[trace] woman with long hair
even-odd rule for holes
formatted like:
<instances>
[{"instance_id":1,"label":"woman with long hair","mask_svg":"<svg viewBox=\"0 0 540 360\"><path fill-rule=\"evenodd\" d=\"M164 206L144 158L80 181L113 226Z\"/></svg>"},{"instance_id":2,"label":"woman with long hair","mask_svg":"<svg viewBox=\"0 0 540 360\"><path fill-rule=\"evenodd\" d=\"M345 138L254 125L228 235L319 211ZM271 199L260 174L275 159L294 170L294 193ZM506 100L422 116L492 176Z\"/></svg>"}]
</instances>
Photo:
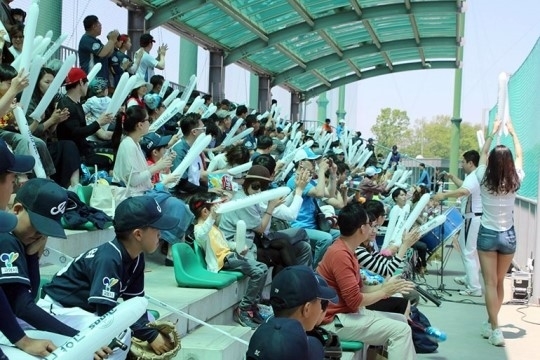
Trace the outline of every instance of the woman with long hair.
<instances>
[{"instance_id":1,"label":"woman with long hair","mask_svg":"<svg viewBox=\"0 0 540 360\"><path fill-rule=\"evenodd\" d=\"M504 338L498 323L498 314L504 298L504 279L516 249L516 237L514 229L513 212L516 195L524 176L522 168L523 155L519 140L510 120L506 122L506 126L513 141L515 153L515 160L510 149L503 145L497 145L490 151L492 139L496 136L501 125L500 120L496 120L491 135L488 136L482 149L478 168L476 174L481 186L481 194L483 210L477 244L477 248L483 277L485 284L485 298L488 315L488 321L483 324L481 333L483 337L488 339L491 344L498 346L504 346Z\"/></svg>"},{"instance_id":2,"label":"woman with long hair","mask_svg":"<svg viewBox=\"0 0 540 360\"><path fill-rule=\"evenodd\" d=\"M126 136L121 141L115 159L113 174L114 180L129 185L128 192L131 196L145 195L153 197L160 206L163 212L180 219L179 223L174 229L161 231L161 238L171 245L184 240L184 236L194 217L188 207L183 201L172 196L168 191L155 189L151 180L153 174L170 168L175 152L163 157L154 164L149 166L139 142L143 136L148 133L149 123L149 118L145 109L139 106L132 106L127 108L123 121L118 121L112 139L120 138L123 129ZM165 263L168 266L173 266L170 245ZM170 174L166 176L179 178L175 175Z\"/></svg>"}]
</instances>

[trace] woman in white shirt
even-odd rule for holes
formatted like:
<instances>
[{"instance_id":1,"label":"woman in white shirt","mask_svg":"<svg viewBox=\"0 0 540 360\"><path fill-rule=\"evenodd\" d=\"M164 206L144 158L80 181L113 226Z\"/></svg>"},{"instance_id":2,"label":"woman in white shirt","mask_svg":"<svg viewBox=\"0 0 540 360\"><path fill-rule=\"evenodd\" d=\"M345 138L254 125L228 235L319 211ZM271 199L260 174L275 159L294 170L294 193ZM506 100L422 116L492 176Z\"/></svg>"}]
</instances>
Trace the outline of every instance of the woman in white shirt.
<instances>
[{"instance_id":1,"label":"woman in white shirt","mask_svg":"<svg viewBox=\"0 0 540 360\"><path fill-rule=\"evenodd\" d=\"M116 122L120 130L115 129L115 136L119 136L119 131L123 130L126 135L121 142L116 155L113 176L115 181L122 182L129 185L128 191L131 196L146 195L153 197L159 204L163 212L180 219L178 226L171 230L161 231L161 238L170 244L183 241L186 232L194 217L186 204L181 200L174 197L167 191L154 189L151 179L153 174L170 168L174 154L165 156L152 165L148 165L144 154L139 143L141 138L148 133L149 125L149 118L145 109L138 106L130 106L126 111L126 115L122 121ZM169 173L161 182L165 183L179 180L178 176ZM172 256L169 249L165 265L172 266Z\"/></svg>"},{"instance_id":2,"label":"woman in white shirt","mask_svg":"<svg viewBox=\"0 0 540 360\"><path fill-rule=\"evenodd\" d=\"M485 284L485 297L488 316L488 321L483 324L481 333L483 337L488 339L491 344L498 346L504 346L504 337L498 326L498 313L502 305L504 294L503 282L507 271L511 263L516 247L516 237L514 229L513 212L516 193L524 176L522 169L522 150L518 138L510 121L506 122L507 129L513 141L515 152L515 160L510 149L503 145L497 145L488 154L492 140L498 133L501 123L498 119L493 126L492 134L486 140L482 150L478 168L476 174L481 186L481 195L483 210L477 244L477 248L482 272Z\"/></svg>"}]
</instances>

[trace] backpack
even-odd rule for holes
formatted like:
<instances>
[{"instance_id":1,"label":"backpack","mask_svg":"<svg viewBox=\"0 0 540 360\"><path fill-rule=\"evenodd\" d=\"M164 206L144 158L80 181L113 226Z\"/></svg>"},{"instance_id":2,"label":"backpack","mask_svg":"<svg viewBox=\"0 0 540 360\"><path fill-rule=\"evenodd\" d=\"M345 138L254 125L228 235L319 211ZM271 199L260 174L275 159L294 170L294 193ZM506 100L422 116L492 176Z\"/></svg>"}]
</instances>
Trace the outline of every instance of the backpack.
<instances>
[{"instance_id":1,"label":"backpack","mask_svg":"<svg viewBox=\"0 0 540 360\"><path fill-rule=\"evenodd\" d=\"M437 350L438 346L438 343L431 340L425 331L426 328L431 326L430 322L425 315L418 310L416 306L411 306L410 313L410 317L409 324L411 328L412 332L412 337L415 349L417 354L427 353L431 353Z\"/></svg>"},{"instance_id":2,"label":"backpack","mask_svg":"<svg viewBox=\"0 0 540 360\"><path fill-rule=\"evenodd\" d=\"M313 330L306 332L308 336L313 337L317 339L322 343L324 350L324 360L338 360L342 358L342 353L341 344L338 335L332 332L326 330L320 326L316 326Z\"/></svg>"}]
</instances>

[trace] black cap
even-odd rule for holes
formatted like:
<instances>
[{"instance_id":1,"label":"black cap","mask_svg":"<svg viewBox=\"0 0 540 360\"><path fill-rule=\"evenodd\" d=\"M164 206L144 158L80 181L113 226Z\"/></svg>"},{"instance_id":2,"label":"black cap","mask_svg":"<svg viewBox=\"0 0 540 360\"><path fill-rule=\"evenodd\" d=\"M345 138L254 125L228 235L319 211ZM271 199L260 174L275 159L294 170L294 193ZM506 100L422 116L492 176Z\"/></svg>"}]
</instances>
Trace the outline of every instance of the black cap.
<instances>
[{"instance_id":1,"label":"black cap","mask_svg":"<svg viewBox=\"0 0 540 360\"><path fill-rule=\"evenodd\" d=\"M15 155L8 147L4 140L0 140L0 174L8 172L19 173L25 173L30 172L33 168L35 164L35 160L32 156L22 155Z\"/></svg>"},{"instance_id":2,"label":"black cap","mask_svg":"<svg viewBox=\"0 0 540 360\"><path fill-rule=\"evenodd\" d=\"M0 210L0 233L6 233L10 232L16 227L17 223L17 217L13 214L5 212Z\"/></svg>"},{"instance_id":3,"label":"black cap","mask_svg":"<svg viewBox=\"0 0 540 360\"><path fill-rule=\"evenodd\" d=\"M152 35L147 33L140 36L140 45L141 47L145 47L149 45L151 43L155 43L155 41Z\"/></svg>"},{"instance_id":4,"label":"black cap","mask_svg":"<svg viewBox=\"0 0 540 360\"><path fill-rule=\"evenodd\" d=\"M42 235L60 238L67 238L65 232L61 223L61 219L65 211L68 200L68 196L67 191L51 180L39 178L35 178L27 181L18 191L15 198L15 203L21 203L29 215L30 221L33 227Z\"/></svg>"},{"instance_id":5,"label":"black cap","mask_svg":"<svg viewBox=\"0 0 540 360\"><path fill-rule=\"evenodd\" d=\"M122 201L115 210L114 225L116 232L129 231L138 228L150 227L161 230L170 230L177 226L180 220L163 213L159 204L150 196L135 196Z\"/></svg>"},{"instance_id":6,"label":"black cap","mask_svg":"<svg viewBox=\"0 0 540 360\"><path fill-rule=\"evenodd\" d=\"M314 357L310 357L309 346L306 333L299 321L295 319L289 318L274 317L259 326L252 335L246 355L248 360L295 360L299 359L306 360L314 360Z\"/></svg>"},{"instance_id":7,"label":"black cap","mask_svg":"<svg viewBox=\"0 0 540 360\"><path fill-rule=\"evenodd\" d=\"M289 266L277 274L274 278L271 285L270 300L273 308L278 309L292 309L303 304L317 299L328 300L336 304L339 300L335 290L329 286L326 282L321 280L312 269L304 265Z\"/></svg>"}]
</instances>

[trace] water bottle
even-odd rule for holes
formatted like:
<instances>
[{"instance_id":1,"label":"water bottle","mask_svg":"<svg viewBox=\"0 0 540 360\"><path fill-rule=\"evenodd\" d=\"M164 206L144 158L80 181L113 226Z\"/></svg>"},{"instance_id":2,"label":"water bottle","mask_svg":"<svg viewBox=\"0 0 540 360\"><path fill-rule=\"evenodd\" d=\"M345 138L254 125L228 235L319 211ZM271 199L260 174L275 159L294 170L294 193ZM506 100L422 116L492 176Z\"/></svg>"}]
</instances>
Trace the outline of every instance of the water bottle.
<instances>
[{"instance_id":1,"label":"water bottle","mask_svg":"<svg viewBox=\"0 0 540 360\"><path fill-rule=\"evenodd\" d=\"M430 327L425 328L425 332L432 341L437 342L444 342L447 338L447 337L446 333L434 327Z\"/></svg>"}]
</instances>

